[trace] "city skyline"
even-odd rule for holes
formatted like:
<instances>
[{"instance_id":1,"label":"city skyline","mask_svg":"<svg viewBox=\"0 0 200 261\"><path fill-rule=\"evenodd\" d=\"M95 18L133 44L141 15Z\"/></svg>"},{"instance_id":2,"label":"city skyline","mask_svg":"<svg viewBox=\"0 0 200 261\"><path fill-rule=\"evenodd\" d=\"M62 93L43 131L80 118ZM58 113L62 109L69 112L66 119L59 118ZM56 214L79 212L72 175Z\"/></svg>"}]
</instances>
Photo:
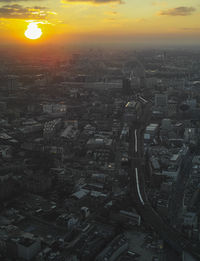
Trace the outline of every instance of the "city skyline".
<instances>
[{"instance_id":1,"label":"city skyline","mask_svg":"<svg viewBox=\"0 0 200 261\"><path fill-rule=\"evenodd\" d=\"M0 0L0 261L166 261L200 261L200 45L200 28L199 24L200 10L200 0Z\"/></svg>"}]
</instances>

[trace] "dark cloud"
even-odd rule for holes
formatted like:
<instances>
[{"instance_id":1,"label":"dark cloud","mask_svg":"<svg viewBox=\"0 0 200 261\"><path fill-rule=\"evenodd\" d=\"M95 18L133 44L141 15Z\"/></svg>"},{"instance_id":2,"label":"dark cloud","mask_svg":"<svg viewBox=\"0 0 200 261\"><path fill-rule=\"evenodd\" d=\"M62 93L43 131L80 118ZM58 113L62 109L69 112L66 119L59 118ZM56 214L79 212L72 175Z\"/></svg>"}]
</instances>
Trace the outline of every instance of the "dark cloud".
<instances>
[{"instance_id":1,"label":"dark cloud","mask_svg":"<svg viewBox=\"0 0 200 261\"><path fill-rule=\"evenodd\" d=\"M83 3L98 4L102 4L115 3L120 4L124 3L123 0L64 0L61 2L70 3Z\"/></svg>"},{"instance_id":2,"label":"dark cloud","mask_svg":"<svg viewBox=\"0 0 200 261\"><path fill-rule=\"evenodd\" d=\"M47 8L45 7L40 6L28 7L24 7L21 5L17 4L14 4L10 5L5 5L1 7L0 8L0 18L13 19L44 19L48 16L49 12Z\"/></svg>"},{"instance_id":3,"label":"dark cloud","mask_svg":"<svg viewBox=\"0 0 200 261\"><path fill-rule=\"evenodd\" d=\"M186 7L183 6L175 8L159 11L161 12L159 13L160 15L173 16L187 16L192 14L196 9L193 7Z\"/></svg>"}]
</instances>

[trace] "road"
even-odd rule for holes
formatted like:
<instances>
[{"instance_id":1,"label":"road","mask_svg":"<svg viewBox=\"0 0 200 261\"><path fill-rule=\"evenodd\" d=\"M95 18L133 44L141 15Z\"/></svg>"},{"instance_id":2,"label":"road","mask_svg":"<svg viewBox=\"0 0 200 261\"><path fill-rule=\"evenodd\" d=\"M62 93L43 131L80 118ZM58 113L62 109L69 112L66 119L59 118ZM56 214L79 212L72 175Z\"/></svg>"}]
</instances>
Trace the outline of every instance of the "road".
<instances>
[{"instance_id":1,"label":"road","mask_svg":"<svg viewBox=\"0 0 200 261\"><path fill-rule=\"evenodd\" d=\"M144 130L147 120L143 118L140 122L134 123L130 131L129 157L131 161L130 176L131 198L137 210L146 224L151 227L175 250L181 255L183 250L189 253L198 260L200 260L200 249L194 248L190 241L183 237L181 233L173 228L160 217L158 213L154 210L148 200L145 190L144 164L143 155L143 138Z\"/></svg>"}]
</instances>

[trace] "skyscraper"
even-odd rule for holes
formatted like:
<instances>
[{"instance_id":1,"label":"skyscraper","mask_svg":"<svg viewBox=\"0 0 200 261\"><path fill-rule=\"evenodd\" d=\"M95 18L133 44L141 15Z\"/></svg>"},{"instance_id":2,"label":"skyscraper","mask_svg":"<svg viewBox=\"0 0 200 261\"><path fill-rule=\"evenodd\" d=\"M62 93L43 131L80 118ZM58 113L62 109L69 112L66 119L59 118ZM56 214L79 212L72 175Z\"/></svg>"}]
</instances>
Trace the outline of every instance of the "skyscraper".
<instances>
[{"instance_id":1,"label":"skyscraper","mask_svg":"<svg viewBox=\"0 0 200 261\"><path fill-rule=\"evenodd\" d=\"M123 94L128 95L131 93L131 80L128 78L124 78L122 84Z\"/></svg>"}]
</instances>

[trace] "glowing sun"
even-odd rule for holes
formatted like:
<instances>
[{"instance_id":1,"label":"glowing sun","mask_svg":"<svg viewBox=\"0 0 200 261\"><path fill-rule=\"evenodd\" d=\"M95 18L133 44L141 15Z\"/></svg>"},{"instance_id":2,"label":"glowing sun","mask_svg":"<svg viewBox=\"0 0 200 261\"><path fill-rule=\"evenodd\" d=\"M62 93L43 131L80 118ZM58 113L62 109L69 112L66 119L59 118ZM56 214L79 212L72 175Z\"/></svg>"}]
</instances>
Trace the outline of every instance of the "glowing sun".
<instances>
[{"instance_id":1,"label":"glowing sun","mask_svg":"<svg viewBox=\"0 0 200 261\"><path fill-rule=\"evenodd\" d=\"M36 23L33 22L29 24L27 30L25 32L25 36L29 39L34 40L40 38L42 34L42 30L39 28L38 27L37 23Z\"/></svg>"}]
</instances>

